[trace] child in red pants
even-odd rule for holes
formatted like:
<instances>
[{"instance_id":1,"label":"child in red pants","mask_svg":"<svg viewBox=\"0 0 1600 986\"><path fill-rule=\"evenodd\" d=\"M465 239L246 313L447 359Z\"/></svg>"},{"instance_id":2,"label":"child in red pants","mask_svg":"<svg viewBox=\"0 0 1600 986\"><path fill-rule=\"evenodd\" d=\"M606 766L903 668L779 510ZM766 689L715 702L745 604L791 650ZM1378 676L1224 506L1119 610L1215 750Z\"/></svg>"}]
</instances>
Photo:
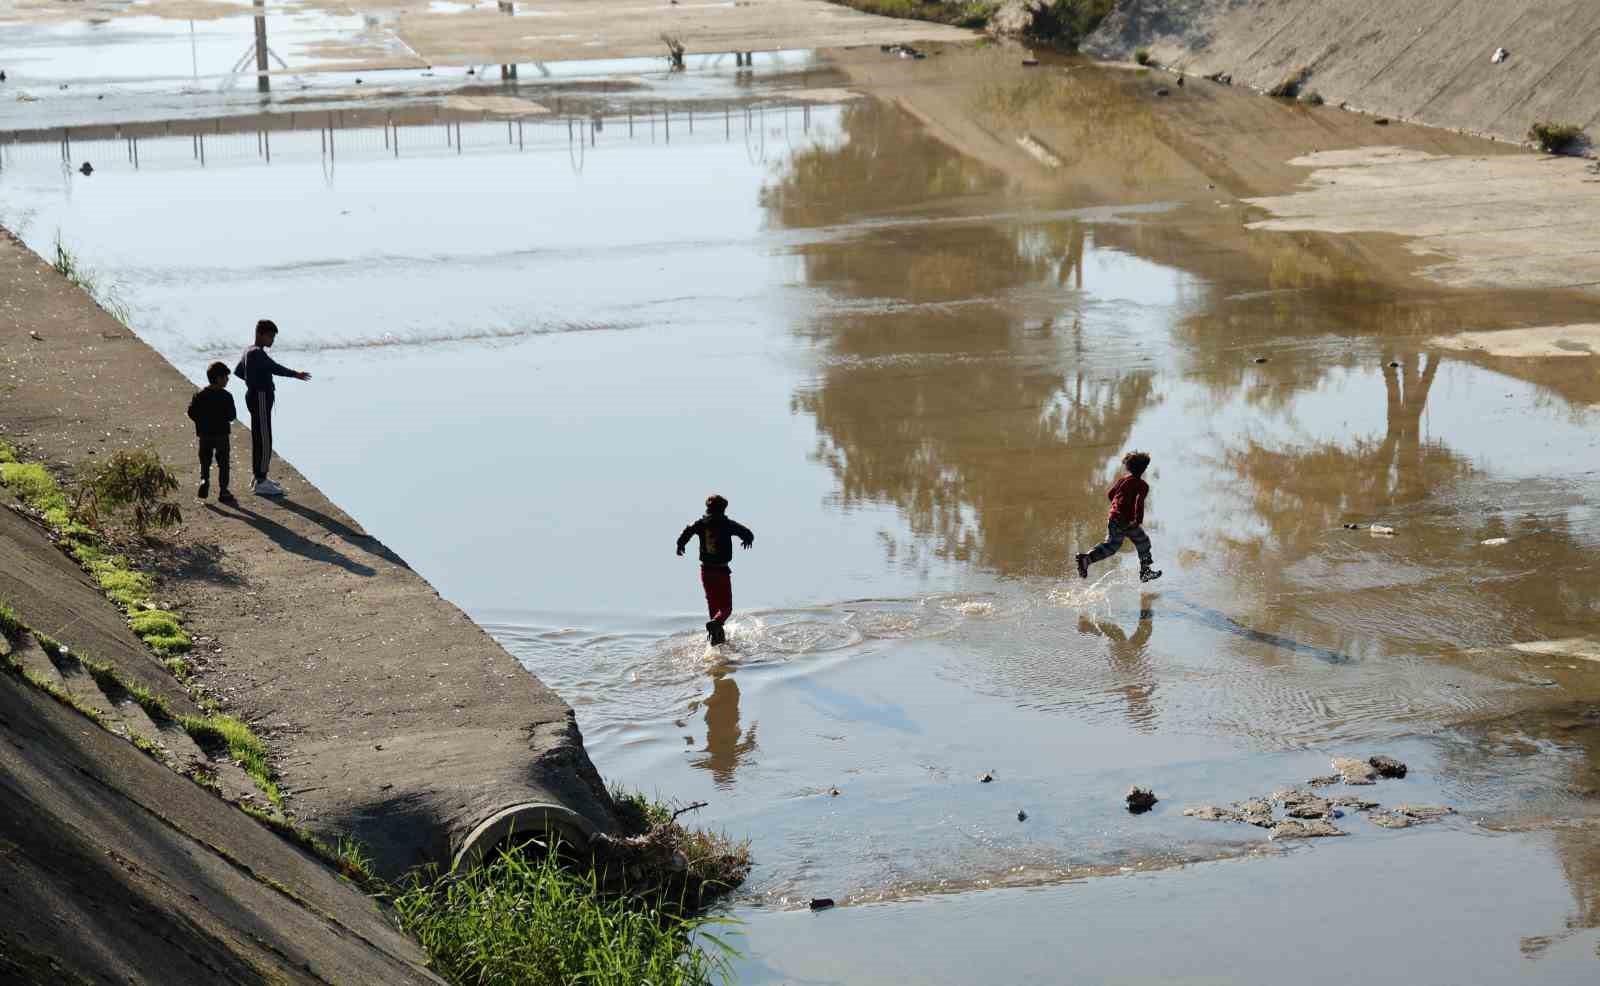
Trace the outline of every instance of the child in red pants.
<instances>
[{"instance_id":1,"label":"child in red pants","mask_svg":"<svg viewBox=\"0 0 1600 986\"><path fill-rule=\"evenodd\" d=\"M711 645L719 645L725 642L724 622L731 615L732 605L731 573L732 541L736 535L746 550L753 546L754 534L747 528L726 516L728 500L714 493L705 500L706 513L703 517L684 528L676 541L676 552L681 557L691 537L698 536L701 577L710 619L705 625Z\"/></svg>"}]
</instances>

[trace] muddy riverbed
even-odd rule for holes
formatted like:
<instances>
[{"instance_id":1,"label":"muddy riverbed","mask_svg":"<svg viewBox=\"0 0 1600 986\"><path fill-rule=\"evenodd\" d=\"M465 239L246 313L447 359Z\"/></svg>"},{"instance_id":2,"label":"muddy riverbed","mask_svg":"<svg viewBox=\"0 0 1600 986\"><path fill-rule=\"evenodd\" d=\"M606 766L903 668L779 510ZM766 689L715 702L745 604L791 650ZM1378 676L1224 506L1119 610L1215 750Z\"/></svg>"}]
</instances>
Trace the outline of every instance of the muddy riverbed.
<instances>
[{"instance_id":1,"label":"muddy riverbed","mask_svg":"<svg viewBox=\"0 0 1600 986\"><path fill-rule=\"evenodd\" d=\"M101 131L72 144L0 141L0 216L47 256L59 237L127 309L136 330L197 381L210 359L235 359L256 317L278 320L280 360L316 376L279 389L280 450L575 705L590 753L611 783L708 803L699 821L751 839L758 867L732 911L744 924L740 978L752 982L1155 981L1253 980L1590 983L1600 965L1600 732L1594 652L1600 387L1586 359L1504 359L1432 346L1441 334L1578 321L1595 306L1584 294L1448 289L1425 281L1393 240L1250 229L1248 197L1290 192L1293 156L1354 139L1324 118L1233 92L1208 96L1209 129L1155 101L1144 78L1070 63L1044 67L1076 89L953 71L942 83L948 117L847 64L882 52L794 54L670 75L644 64L609 71L610 89L496 91L538 108L514 117L452 109L430 81L386 101L409 125L335 116L346 89L265 134L216 121L202 162L196 115L138 141ZM1185 817L1185 805L1238 801L1327 773L1331 757L1379 753L1406 760L1409 774L1359 791L1375 802L1449 805L1457 813L1429 826L1387 831L1352 809L1335 822L1349 837L1295 845L1254 827ZM759 538L736 562L731 646L708 653L695 568L670 542L713 490ZM1133 447L1154 455L1148 529L1166 578L1141 587L1128 553L1079 582L1070 561L1103 534L1104 491ZM961 149L965 127L1001 132L1022 118L1056 165L1027 173ZM1500 152L1445 135L1391 128L1383 139L1445 153ZM1325 142L1258 162L1250 134L1274 128ZM1161 802L1141 816L1122 809L1129 785L1153 786ZM46 106L6 116L19 131L59 125ZM1226 143L1238 125L1237 160L1195 150Z\"/></svg>"}]
</instances>

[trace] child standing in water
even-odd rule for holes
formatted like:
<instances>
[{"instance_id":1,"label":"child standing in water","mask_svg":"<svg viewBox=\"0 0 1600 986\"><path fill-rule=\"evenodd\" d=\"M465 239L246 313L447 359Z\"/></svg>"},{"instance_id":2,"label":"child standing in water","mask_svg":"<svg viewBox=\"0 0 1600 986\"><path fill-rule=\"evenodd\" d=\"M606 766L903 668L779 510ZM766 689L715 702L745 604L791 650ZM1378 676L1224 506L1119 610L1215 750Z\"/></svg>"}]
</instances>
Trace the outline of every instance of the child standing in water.
<instances>
[{"instance_id":1,"label":"child standing in water","mask_svg":"<svg viewBox=\"0 0 1600 986\"><path fill-rule=\"evenodd\" d=\"M1122 463L1128 473L1112 484L1107 495L1110 505L1107 539L1086 554L1081 553L1074 556L1080 578L1087 578L1090 563L1113 556L1120 548L1124 538L1133 540L1140 562L1140 582L1150 582L1160 577L1162 572L1154 569L1150 542L1142 527L1145 501L1150 488L1142 478L1152 459L1146 452L1132 451L1123 456Z\"/></svg>"},{"instance_id":2,"label":"child standing in water","mask_svg":"<svg viewBox=\"0 0 1600 986\"><path fill-rule=\"evenodd\" d=\"M706 498L704 516L683 529L676 542L676 554L682 556L690 537L698 536L701 578L710 618L705 626L711 645L719 645L725 642L724 623L731 614L732 606L731 574L732 540L736 535L746 550L753 546L754 534L747 528L726 516L728 501L720 495L714 494Z\"/></svg>"}]
</instances>

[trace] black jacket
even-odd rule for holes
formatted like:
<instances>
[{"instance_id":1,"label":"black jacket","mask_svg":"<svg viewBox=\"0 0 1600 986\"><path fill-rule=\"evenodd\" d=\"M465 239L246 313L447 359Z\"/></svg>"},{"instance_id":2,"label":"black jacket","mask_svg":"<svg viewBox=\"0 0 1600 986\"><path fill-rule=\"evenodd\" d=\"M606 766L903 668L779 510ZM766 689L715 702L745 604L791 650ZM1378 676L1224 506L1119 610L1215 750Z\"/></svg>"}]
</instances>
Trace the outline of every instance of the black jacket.
<instances>
[{"instance_id":1,"label":"black jacket","mask_svg":"<svg viewBox=\"0 0 1600 986\"><path fill-rule=\"evenodd\" d=\"M235 368L234 375L245 381L248 392L275 391L274 376L297 377L298 373L279 364L260 346L254 346L245 353Z\"/></svg>"},{"instance_id":2,"label":"black jacket","mask_svg":"<svg viewBox=\"0 0 1600 986\"><path fill-rule=\"evenodd\" d=\"M727 567L731 561L733 536L737 536L746 548L754 543L754 534L747 528L724 515L707 514L695 522L685 527L677 539L677 547L681 552L691 537L698 536L700 540L700 561L703 566Z\"/></svg>"},{"instance_id":3,"label":"black jacket","mask_svg":"<svg viewBox=\"0 0 1600 986\"><path fill-rule=\"evenodd\" d=\"M231 423L237 419L236 405L230 392L225 389L207 387L200 390L192 397L187 414L194 421L197 437L226 437L229 433Z\"/></svg>"}]
</instances>

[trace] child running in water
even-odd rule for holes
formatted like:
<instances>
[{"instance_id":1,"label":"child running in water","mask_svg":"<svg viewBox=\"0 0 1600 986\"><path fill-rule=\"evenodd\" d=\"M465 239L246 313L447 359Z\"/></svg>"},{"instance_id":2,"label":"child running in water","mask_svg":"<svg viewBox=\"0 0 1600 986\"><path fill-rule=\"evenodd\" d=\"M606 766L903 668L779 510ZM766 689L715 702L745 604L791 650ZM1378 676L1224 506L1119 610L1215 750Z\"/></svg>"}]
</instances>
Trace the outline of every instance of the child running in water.
<instances>
[{"instance_id":1,"label":"child running in water","mask_svg":"<svg viewBox=\"0 0 1600 986\"><path fill-rule=\"evenodd\" d=\"M1094 547L1090 552L1077 554L1075 558L1080 578L1088 578L1088 564L1113 556L1120 548L1124 538L1133 540L1140 562L1140 582L1149 582L1161 577L1162 571L1154 569L1150 542L1142 527L1145 501L1150 488L1142 478L1152 458L1143 451L1132 451L1123 456L1122 463L1128 473L1112 484L1107 495L1111 505L1107 522L1108 533L1106 541Z\"/></svg>"},{"instance_id":2,"label":"child running in water","mask_svg":"<svg viewBox=\"0 0 1600 986\"><path fill-rule=\"evenodd\" d=\"M710 618L705 626L711 645L719 645L725 642L724 624L732 612L731 572L732 540L736 535L746 550L753 546L754 534L747 528L726 516L728 501L720 495L714 494L706 498L704 516L683 529L676 542L676 554L682 556L690 537L698 536L701 578Z\"/></svg>"}]
</instances>

